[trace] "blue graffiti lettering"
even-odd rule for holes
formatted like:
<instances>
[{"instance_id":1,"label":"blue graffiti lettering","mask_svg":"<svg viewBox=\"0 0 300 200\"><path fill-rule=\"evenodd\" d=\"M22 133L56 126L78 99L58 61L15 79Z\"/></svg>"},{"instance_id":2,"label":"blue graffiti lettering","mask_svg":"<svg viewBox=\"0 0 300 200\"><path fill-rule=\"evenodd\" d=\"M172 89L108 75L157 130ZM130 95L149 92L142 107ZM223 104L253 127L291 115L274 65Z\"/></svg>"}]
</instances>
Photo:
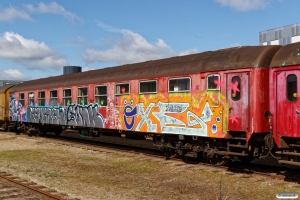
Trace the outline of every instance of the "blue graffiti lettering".
<instances>
[{"instance_id":1,"label":"blue graffiti lettering","mask_svg":"<svg viewBox=\"0 0 300 200\"><path fill-rule=\"evenodd\" d=\"M125 107L124 105L124 123L127 130L132 130L132 129L134 125L135 119L136 114L137 116L137 107L132 108L133 102L133 100L131 100L130 104L127 104L127 102L125 99L124 103ZM128 118L132 120L129 122L128 123Z\"/></svg>"}]
</instances>

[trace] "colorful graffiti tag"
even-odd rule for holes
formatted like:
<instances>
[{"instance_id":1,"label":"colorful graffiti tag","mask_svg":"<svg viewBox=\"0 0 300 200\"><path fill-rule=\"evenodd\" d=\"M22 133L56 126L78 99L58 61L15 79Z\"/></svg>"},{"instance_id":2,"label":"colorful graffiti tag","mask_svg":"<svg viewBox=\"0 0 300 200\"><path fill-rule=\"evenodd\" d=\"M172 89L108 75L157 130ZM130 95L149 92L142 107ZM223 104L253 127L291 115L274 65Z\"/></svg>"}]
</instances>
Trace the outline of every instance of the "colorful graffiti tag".
<instances>
[{"instance_id":1,"label":"colorful graffiti tag","mask_svg":"<svg viewBox=\"0 0 300 200\"><path fill-rule=\"evenodd\" d=\"M119 122L119 111L114 105L114 100L109 98L108 99L108 103L106 109L106 114L105 123L108 124L108 128L113 129L121 129L121 126Z\"/></svg>"},{"instance_id":2,"label":"colorful graffiti tag","mask_svg":"<svg viewBox=\"0 0 300 200\"><path fill-rule=\"evenodd\" d=\"M122 117L122 129L129 130L148 132L180 134L195 136L225 137L226 124L224 120L229 117L223 111L227 104L225 98L216 92L205 92L200 94L180 93L169 94L167 97L163 94L149 94L134 98L134 95L125 95L120 98L119 102L124 102L124 106L120 105L120 114ZM135 105L134 102L138 102Z\"/></svg>"},{"instance_id":3,"label":"colorful graffiti tag","mask_svg":"<svg viewBox=\"0 0 300 200\"><path fill-rule=\"evenodd\" d=\"M10 99L9 110L10 116L13 121L24 121L26 120L25 113L23 106L20 102L15 99L15 93L10 93Z\"/></svg>"}]
</instances>

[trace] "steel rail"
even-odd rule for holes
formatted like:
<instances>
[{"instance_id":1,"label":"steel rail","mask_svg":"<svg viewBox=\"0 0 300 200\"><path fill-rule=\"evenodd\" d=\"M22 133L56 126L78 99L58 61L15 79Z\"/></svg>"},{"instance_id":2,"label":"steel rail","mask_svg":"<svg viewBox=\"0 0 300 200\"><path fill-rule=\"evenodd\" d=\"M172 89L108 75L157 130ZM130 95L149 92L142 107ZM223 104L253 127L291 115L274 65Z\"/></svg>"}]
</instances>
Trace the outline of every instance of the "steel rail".
<instances>
[{"instance_id":1,"label":"steel rail","mask_svg":"<svg viewBox=\"0 0 300 200\"><path fill-rule=\"evenodd\" d=\"M63 200L65 199L56 195L54 195L48 192L43 191L37 188L31 186L27 184L25 184L21 182L20 182L8 177L7 175L3 175L1 173L3 173L4 172L1 172L0 175L0 178L4 179L8 181L21 186L36 192L37 193L41 194L47 197L48 198L56 200Z\"/></svg>"}]
</instances>

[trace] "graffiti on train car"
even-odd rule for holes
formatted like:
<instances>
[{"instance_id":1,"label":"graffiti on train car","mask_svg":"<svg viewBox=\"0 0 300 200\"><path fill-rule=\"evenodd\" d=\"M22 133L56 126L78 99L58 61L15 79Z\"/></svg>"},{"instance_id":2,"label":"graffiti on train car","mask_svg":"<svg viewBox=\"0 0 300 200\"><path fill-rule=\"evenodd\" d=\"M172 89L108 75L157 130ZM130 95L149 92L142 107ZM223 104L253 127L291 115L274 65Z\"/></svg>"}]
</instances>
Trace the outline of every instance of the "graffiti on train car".
<instances>
[{"instance_id":1,"label":"graffiti on train car","mask_svg":"<svg viewBox=\"0 0 300 200\"><path fill-rule=\"evenodd\" d=\"M130 103L127 104L127 100L124 100L124 120L125 126L127 130L132 130L133 127L135 122L135 117L137 114L137 106L133 107L133 100L130 100ZM128 119L129 117L129 121L128 123Z\"/></svg>"},{"instance_id":2,"label":"graffiti on train car","mask_svg":"<svg viewBox=\"0 0 300 200\"><path fill-rule=\"evenodd\" d=\"M130 130L148 132L169 133L202 136L225 137L226 131L226 124L224 120L229 116L225 113L223 113L224 108L228 106L226 102L225 96L220 95L218 92L203 92L205 93L192 94L170 94L167 96L163 94L147 94L140 98L134 98L128 96L128 95L121 97L120 102L124 102L124 106L120 110L124 126L123 129ZM138 102L135 105L134 102Z\"/></svg>"},{"instance_id":3,"label":"graffiti on train car","mask_svg":"<svg viewBox=\"0 0 300 200\"><path fill-rule=\"evenodd\" d=\"M98 104L81 105L79 104L72 104L68 106L28 106L26 110L12 97L11 103L11 112L14 121L20 121L22 111L27 122L76 126L105 128L146 132L181 134L194 136L215 137L226 137L227 132L228 120L232 120L232 116L224 110L228 110L229 106L224 95L217 91L209 91L197 92L193 91L190 93L171 93L167 94L163 93L139 95L132 94L128 95L123 95L115 100L108 98L108 103L106 108L105 119L99 112L99 108ZM114 105L117 101L117 106Z\"/></svg>"},{"instance_id":4,"label":"graffiti on train car","mask_svg":"<svg viewBox=\"0 0 300 200\"><path fill-rule=\"evenodd\" d=\"M110 98L108 98L108 103L106 109L106 114L105 123L108 124L108 128L113 129L121 129L121 126L119 122L119 111L114 105L114 100Z\"/></svg>"},{"instance_id":5,"label":"graffiti on train car","mask_svg":"<svg viewBox=\"0 0 300 200\"><path fill-rule=\"evenodd\" d=\"M104 121L102 115L98 111L98 104L91 105L93 104L86 105L72 104L67 107L43 107L29 106L27 109L27 122L39 123L58 124L63 125L78 126L95 127L100 128L104 128Z\"/></svg>"},{"instance_id":6,"label":"graffiti on train car","mask_svg":"<svg viewBox=\"0 0 300 200\"><path fill-rule=\"evenodd\" d=\"M15 93L11 93L10 95L10 99L9 110L10 116L13 121L25 121L26 119L25 113L22 103L21 103L17 100L15 98Z\"/></svg>"}]
</instances>

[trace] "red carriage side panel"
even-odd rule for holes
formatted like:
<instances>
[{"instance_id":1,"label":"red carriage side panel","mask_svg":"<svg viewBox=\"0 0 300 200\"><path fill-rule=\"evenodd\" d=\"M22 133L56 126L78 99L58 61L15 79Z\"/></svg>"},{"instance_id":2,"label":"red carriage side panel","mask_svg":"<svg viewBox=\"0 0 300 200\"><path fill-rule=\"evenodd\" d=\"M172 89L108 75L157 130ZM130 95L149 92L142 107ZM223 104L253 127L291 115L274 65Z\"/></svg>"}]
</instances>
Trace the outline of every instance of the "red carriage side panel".
<instances>
[{"instance_id":1,"label":"red carriage side panel","mask_svg":"<svg viewBox=\"0 0 300 200\"><path fill-rule=\"evenodd\" d=\"M238 73L234 72L236 73L231 73L227 74L227 99L230 105L229 112L228 130L231 131L241 131L248 132L249 130L249 72L242 72Z\"/></svg>"},{"instance_id":2,"label":"red carriage side panel","mask_svg":"<svg viewBox=\"0 0 300 200\"><path fill-rule=\"evenodd\" d=\"M295 70L295 67L294 70L280 71L276 71L276 85L277 89L276 100L276 115L277 117L275 122L277 131L276 135L280 137L299 137L300 123L300 100L298 97L298 91L296 91L300 89L300 70Z\"/></svg>"},{"instance_id":3,"label":"red carriage side panel","mask_svg":"<svg viewBox=\"0 0 300 200\"><path fill-rule=\"evenodd\" d=\"M269 124L267 118L265 118L265 112L270 109L269 108L269 104L270 100L269 95L269 70L268 68L266 69L254 69L251 74L250 81L250 132L255 133L266 133L270 132Z\"/></svg>"}]
</instances>

